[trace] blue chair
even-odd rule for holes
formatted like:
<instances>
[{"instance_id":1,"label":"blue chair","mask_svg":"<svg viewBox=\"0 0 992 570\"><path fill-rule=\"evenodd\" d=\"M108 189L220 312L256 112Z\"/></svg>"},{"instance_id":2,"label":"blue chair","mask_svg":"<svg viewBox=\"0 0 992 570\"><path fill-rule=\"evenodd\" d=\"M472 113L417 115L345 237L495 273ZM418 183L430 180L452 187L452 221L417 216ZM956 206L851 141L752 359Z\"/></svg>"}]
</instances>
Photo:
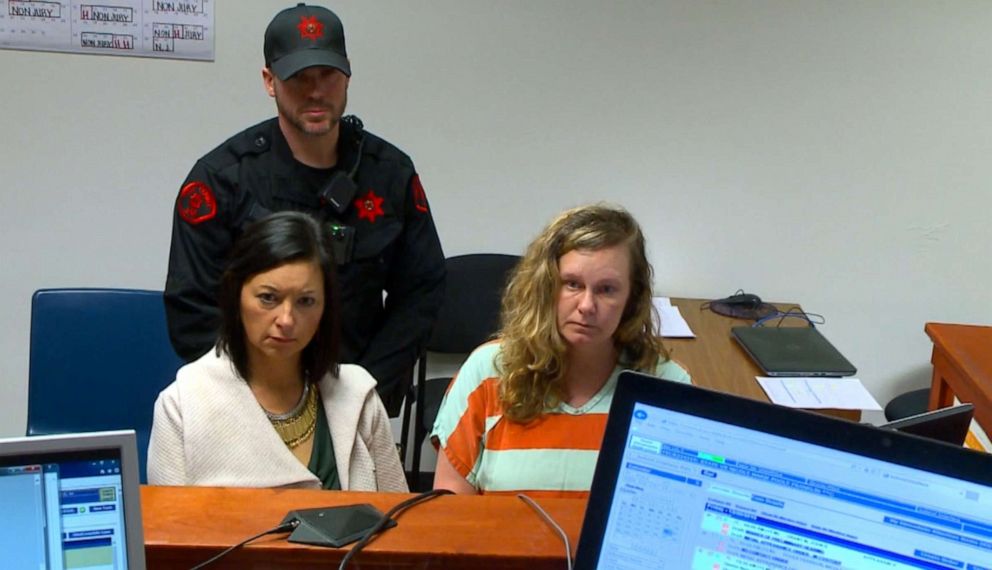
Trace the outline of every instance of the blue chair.
<instances>
[{"instance_id":1,"label":"blue chair","mask_svg":"<svg viewBox=\"0 0 992 570\"><path fill-rule=\"evenodd\" d=\"M124 429L134 429L137 433L141 482L146 483L146 456L152 421L154 402L159 392L174 380L176 371L184 363L175 353L169 341L161 291L83 288L79 289L39 289L32 297L27 435L34 435Z\"/></svg>"}]
</instances>

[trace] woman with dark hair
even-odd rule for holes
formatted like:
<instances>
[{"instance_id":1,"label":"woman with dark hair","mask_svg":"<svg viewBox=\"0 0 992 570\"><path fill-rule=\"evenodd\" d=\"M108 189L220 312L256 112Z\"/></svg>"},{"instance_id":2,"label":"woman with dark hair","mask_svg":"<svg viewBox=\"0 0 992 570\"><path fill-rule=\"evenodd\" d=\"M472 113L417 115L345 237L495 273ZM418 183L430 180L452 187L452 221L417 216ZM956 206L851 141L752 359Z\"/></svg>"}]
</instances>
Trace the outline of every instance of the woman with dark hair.
<instances>
[{"instance_id":1,"label":"woman with dark hair","mask_svg":"<svg viewBox=\"0 0 992 570\"><path fill-rule=\"evenodd\" d=\"M336 280L330 232L308 215L282 211L250 225L236 243L221 281L218 302L221 313L221 329L216 349L178 370L177 379L158 396L148 455L148 476L150 484L259 487L297 486L330 489L404 492L408 490L385 410L374 389L375 381L361 366L337 364L339 342Z\"/></svg>"},{"instance_id":2,"label":"woman with dark hair","mask_svg":"<svg viewBox=\"0 0 992 570\"><path fill-rule=\"evenodd\" d=\"M530 245L511 277L502 300L501 329L497 339L476 349L461 368L447 392L433 428L432 440L439 449L434 486L462 493L514 493L525 491L536 496L587 497L619 371L623 368L637 369L674 381L689 382L689 374L669 357L659 338L656 322L652 317L652 268L647 259L644 236L634 218L623 209L600 204L570 209L554 219Z\"/></svg>"}]
</instances>

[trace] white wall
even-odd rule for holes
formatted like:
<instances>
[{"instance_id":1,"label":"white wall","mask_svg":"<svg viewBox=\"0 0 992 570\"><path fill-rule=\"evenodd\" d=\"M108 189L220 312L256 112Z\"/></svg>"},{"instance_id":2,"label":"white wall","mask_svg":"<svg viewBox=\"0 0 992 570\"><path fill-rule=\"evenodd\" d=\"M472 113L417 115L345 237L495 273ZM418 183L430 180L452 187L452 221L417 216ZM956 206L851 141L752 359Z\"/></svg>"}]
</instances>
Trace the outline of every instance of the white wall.
<instances>
[{"instance_id":1,"label":"white wall","mask_svg":"<svg viewBox=\"0 0 992 570\"><path fill-rule=\"evenodd\" d=\"M814 0L723 1L460 0L348 2L333 4L345 23L354 70L349 109L364 118L367 127L410 152L419 166L447 254L481 251L518 252L553 214L568 206L604 198L632 209L647 231L659 292L675 296L721 297L741 287L771 300L795 300L828 318L823 332L860 368L860 376L880 401L928 381L930 344L922 329L927 320L992 323L990 243L986 222L992 207L992 34L992 3L982 0ZM22 434L26 416L30 294L43 286L104 286L161 288L165 275L173 199L193 160L231 134L274 113L260 83L262 30L275 12L293 2L218 0L216 62L206 63L1 51L0 256L0 435Z\"/></svg>"}]
</instances>

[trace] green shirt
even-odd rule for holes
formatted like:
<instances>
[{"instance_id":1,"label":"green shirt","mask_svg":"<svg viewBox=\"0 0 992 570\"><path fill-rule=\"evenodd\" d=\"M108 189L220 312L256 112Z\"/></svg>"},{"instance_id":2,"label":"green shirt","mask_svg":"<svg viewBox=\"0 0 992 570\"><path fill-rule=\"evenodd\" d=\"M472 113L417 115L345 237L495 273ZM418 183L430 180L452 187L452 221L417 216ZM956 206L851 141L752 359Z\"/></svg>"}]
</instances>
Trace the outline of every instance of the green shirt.
<instances>
[{"instance_id":1,"label":"green shirt","mask_svg":"<svg viewBox=\"0 0 992 570\"><path fill-rule=\"evenodd\" d=\"M322 400L318 395L318 407L312 451L307 469L320 479L324 490L341 490L341 485L336 464L332 441Z\"/></svg>"}]
</instances>

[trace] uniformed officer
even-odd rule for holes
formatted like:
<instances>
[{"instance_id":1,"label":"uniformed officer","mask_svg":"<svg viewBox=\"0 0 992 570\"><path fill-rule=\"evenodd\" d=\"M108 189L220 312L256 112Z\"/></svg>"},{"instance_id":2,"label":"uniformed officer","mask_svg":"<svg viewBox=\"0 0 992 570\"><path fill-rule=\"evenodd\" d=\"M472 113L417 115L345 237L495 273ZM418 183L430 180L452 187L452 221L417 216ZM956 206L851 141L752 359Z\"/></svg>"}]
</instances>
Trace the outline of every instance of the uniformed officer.
<instances>
[{"instance_id":1,"label":"uniformed officer","mask_svg":"<svg viewBox=\"0 0 992 570\"><path fill-rule=\"evenodd\" d=\"M357 117L343 117L351 71L340 18L325 8L301 4L279 12L265 30L263 81L267 93L275 99L278 116L240 132L197 161L180 189L175 209L165 300L170 336L177 353L187 360L195 360L213 347L218 326L217 287L232 243L248 223L274 211L293 210L306 212L333 226L342 297L340 309L343 361L363 365L379 382L378 391L391 415L397 415L416 359L429 334L441 302L445 272L444 258L426 196L411 159L396 147L363 129Z\"/></svg>"}]
</instances>

